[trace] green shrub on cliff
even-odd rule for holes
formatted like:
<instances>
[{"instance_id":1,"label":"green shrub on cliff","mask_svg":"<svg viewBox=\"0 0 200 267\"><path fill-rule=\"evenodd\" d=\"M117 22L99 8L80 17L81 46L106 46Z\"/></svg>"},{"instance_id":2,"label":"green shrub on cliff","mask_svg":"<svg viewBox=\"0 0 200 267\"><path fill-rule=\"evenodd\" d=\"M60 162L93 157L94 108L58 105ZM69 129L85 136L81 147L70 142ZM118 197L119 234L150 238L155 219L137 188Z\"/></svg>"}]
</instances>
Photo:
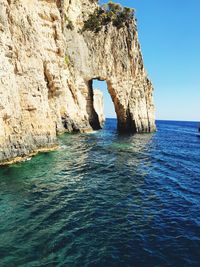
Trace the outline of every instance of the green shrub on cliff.
<instances>
[{"instance_id":1,"label":"green shrub on cliff","mask_svg":"<svg viewBox=\"0 0 200 267\"><path fill-rule=\"evenodd\" d=\"M69 65L70 61L69 57L66 52L65 56L64 61L66 65Z\"/></svg>"},{"instance_id":2,"label":"green shrub on cliff","mask_svg":"<svg viewBox=\"0 0 200 267\"><path fill-rule=\"evenodd\" d=\"M101 14L100 16L99 11L97 8L94 13L89 15L88 21L87 19L84 23L83 31L88 30L92 31L97 32L101 30Z\"/></svg>"},{"instance_id":3,"label":"green shrub on cliff","mask_svg":"<svg viewBox=\"0 0 200 267\"><path fill-rule=\"evenodd\" d=\"M94 13L90 14L88 18L84 23L83 31L87 31L86 30L95 32L95 33L99 32L102 28L104 26L106 26L111 23L116 27L119 29L125 26L129 26L128 25L134 18L134 9L123 7L119 4L114 3L110 1L108 4L105 4L95 10Z\"/></svg>"}]
</instances>

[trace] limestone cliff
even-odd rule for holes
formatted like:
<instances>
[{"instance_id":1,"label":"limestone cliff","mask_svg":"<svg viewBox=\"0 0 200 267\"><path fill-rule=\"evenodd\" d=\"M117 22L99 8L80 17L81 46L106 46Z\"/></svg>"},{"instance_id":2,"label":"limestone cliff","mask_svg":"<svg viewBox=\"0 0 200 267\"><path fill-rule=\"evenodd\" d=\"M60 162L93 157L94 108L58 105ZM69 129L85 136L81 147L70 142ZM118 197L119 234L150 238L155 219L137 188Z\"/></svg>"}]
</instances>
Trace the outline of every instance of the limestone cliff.
<instances>
[{"instance_id":1,"label":"limestone cliff","mask_svg":"<svg viewBox=\"0 0 200 267\"><path fill-rule=\"evenodd\" d=\"M93 103L95 112L97 113L99 122L101 127L103 127L106 117L105 119L104 108L104 104L103 99L104 101L103 94L101 91L102 90L97 89L93 89Z\"/></svg>"},{"instance_id":2,"label":"limestone cliff","mask_svg":"<svg viewBox=\"0 0 200 267\"><path fill-rule=\"evenodd\" d=\"M98 5L96 0L0 0L0 162L14 161L39 150L48 149L55 146L57 134L63 132L81 132L101 128L101 121L94 106L94 96L92 86L92 79L106 80L108 88L114 104L118 120L118 127L120 131L139 132L150 132L155 130L154 109L152 94L153 88L145 72L137 34L135 21L119 29L111 24L103 28L97 33L89 31L82 31L84 24L90 13L94 12Z\"/></svg>"}]
</instances>

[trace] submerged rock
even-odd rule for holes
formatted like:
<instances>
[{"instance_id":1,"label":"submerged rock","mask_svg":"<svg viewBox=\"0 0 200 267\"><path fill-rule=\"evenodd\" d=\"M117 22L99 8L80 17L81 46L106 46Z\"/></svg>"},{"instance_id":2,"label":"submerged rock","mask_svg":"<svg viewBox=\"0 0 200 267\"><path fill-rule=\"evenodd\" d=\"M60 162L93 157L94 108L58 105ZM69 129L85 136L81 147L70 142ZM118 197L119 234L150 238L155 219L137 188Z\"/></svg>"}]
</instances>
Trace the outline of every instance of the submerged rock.
<instances>
[{"instance_id":1,"label":"submerged rock","mask_svg":"<svg viewBox=\"0 0 200 267\"><path fill-rule=\"evenodd\" d=\"M106 80L116 111L118 122L118 129L123 132L150 132L155 130L154 107L152 94L153 88L144 68L137 32L135 19L125 23L119 28L111 22L101 27L97 31L83 30L85 23L98 7L97 0L58 0L54 1L0 0L0 152L0 161L4 162L11 159L24 157L43 148L51 148L56 142L57 133L66 132L95 130L101 128L103 119L102 113L99 117L95 110L94 103L95 96L92 87L92 79Z\"/></svg>"}]
</instances>

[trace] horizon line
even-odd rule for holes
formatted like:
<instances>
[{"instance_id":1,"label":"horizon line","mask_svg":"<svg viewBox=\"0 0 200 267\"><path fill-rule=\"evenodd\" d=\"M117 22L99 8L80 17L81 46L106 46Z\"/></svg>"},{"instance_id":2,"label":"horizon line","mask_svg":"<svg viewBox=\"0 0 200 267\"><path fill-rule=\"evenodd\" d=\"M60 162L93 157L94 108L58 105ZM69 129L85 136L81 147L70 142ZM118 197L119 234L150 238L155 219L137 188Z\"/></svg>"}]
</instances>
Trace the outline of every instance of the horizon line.
<instances>
[{"instance_id":1,"label":"horizon line","mask_svg":"<svg viewBox=\"0 0 200 267\"><path fill-rule=\"evenodd\" d=\"M170 119L157 119L154 121L167 121L182 122L195 122L200 123L200 119L199 121L195 120L184 120ZM106 119L118 119L115 117L106 117Z\"/></svg>"}]
</instances>

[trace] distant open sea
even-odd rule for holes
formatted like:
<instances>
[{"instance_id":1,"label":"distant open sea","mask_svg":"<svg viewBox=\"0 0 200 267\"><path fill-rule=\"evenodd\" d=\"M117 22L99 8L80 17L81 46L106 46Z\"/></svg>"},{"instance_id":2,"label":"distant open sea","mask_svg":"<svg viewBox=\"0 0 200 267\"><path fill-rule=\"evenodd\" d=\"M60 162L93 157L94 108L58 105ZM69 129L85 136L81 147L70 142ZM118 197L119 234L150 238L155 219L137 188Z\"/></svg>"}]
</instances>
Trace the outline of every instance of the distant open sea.
<instances>
[{"instance_id":1,"label":"distant open sea","mask_svg":"<svg viewBox=\"0 0 200 267\"><path fill-rule=\"evenodd\" d=\"M14 267L18 266L29 267L43 266L90 267L181 267L200 267L200 139L197 132L198 123L192 122L157 121L157 132L153 134L119 135L116 130L116 119L107 119L104 130L89 134L65 134L59 138L60 147L58 151L38 155L29 161L8 167L0 168L0 267Z\"/></svg>"}]
</instances>

